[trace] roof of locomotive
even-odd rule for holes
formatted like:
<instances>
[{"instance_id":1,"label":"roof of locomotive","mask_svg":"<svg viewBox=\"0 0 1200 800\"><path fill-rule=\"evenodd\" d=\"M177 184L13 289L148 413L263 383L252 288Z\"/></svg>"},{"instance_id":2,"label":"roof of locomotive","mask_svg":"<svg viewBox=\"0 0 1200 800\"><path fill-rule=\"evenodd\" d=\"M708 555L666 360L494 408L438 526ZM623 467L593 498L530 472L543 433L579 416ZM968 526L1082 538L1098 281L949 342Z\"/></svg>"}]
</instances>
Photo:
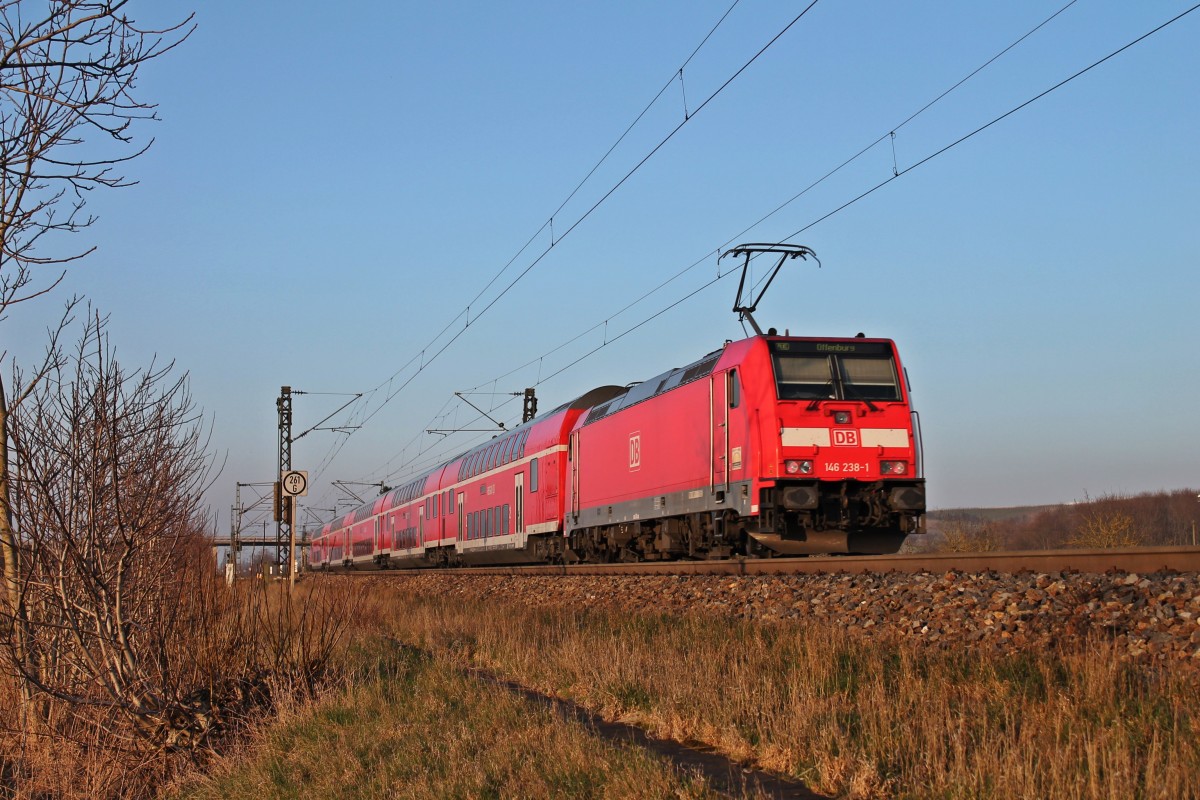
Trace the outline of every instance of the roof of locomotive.
<instances>
[{"instance_id":1,"label":"roof of locomotive","mask_svg":"<svg viewBox=\"0 0 1200 800\"><path fill-rule=\"evenodd\" d=\"M849 343L857 342L894 344L891 340L868 338L860 335L855 337L805 337L771 334L753 336L737 341L727 341L724 346L685 366L674 368L654 377L632 385L608 401L594 406L584 421L584 426L624 409L710 375L723 355L731 350L744 352L758 342L768 342L779 341ZM742 357L735 352L734 356Z\"/></svg>"}]
</instances>

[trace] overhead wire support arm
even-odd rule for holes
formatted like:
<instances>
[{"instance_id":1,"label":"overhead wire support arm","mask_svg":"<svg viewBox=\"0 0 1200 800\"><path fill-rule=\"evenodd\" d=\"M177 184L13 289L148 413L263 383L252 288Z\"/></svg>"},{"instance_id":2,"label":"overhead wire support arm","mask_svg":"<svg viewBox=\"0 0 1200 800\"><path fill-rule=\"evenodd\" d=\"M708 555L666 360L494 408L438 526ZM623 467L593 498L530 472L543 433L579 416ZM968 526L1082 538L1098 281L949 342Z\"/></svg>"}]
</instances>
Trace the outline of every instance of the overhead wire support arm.
<instances>
[{"instance_id":1,"label":"overhead wire support arm","mask_svg":"<svg viewBox=\"0 0 1200 800\"><path fill-rule=\"evenodd\" d=\"M461 400L466 403L486 418L496 424L501 431L507 430L504 422L499 421L493 418L490 414L479 407L466 398L464 392L455 392L454 394Z\"/></svg>"},{"instance_id":2,"label":"overhead wire support arm","mask_svg":"<svg viewBox=\"0 0 1200 800\"><path fill-rule=\"evenodd\" d=\"M347 402L311 427L293 438L293 442L316 430L349 430L356 429L362 426L343 426L331 428L321 428L320 426L362 397L363 393L355 393ZM295 391L294 394L305 394L305 392Z\"/></svg>"},{"instance_id":3,"label":"overhead wire support arm","mask_svg":"<svg viewBox=\"0 0 1200 800\"><path fill-rule=\"evenodd\" d=\"M392 487L387 486L385 482L365 482L334 480L330 483L350 495L360 503L366 503L367 501L349 486L368 486L378 488L380 496L391 490Z\"/></svg>"},{"instance_id":4,"label":"overhead wire support arm","mask_svg":"<svg viewBox=\"0 0 1200 800\"><path fill-rule=\"evenodd\" d=\"M820 268L821 263L812 249L802 245L793 245L774 243L744 243L728 250L719 257L718 261L729 255L745 257L743 264L733 311L739 313L739 320L748 320L758 336L764 334L752 315L786 260L798 258L805 260L811 256ZM757 295L751 300L750 295L754 293L752 288L746 293L746 280L751 259L760 254L778 254L779 258Z\"/></svg>"}]
</instances>

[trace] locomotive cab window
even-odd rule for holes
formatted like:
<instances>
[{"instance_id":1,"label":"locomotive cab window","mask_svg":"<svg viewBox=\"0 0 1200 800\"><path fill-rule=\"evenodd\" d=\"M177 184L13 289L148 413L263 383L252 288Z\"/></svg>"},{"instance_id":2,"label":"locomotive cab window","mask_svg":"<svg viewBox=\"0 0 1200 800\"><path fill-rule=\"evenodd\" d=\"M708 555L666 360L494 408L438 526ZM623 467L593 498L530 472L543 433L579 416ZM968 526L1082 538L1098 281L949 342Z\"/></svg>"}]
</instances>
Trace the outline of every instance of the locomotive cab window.
<instances>
[{"instance_id":1,"label":"locomotive cab window","mask_svg":"<svg viewBox=\"0 0 1200 800\"><path fill-rule=\"evenodd\" d=\"M889 347L881 343L842 344L802 343L774 343L772 357L777 384L778 397L782 400L822 400L826 399L880 401L899 401L901 397L896 366Z\"/></svg>"},{"instance_id":2,"label":"locomotive cab window","mask_svg":"<svg viewBox=\"0 0 1200 800\"><path fill-rule=\"evenodd\" d=\"M896 401L900 399L897 377L894 364L890 358L873 358L843 357L839 359L843 378L844 395L846 399L855 399L889 401Z\"/></svg>"},{"instance_id":3,"label":"locomotive cab window","mask_svg":"<svg viewBox=\"0 0 1200 800\"><path fill-rule=\"evenodd\" d=\"M737 408L740 403L740 382L736 370L730 370L727 374L727 390L728 404L730 408Z\"/></svg>"},{"instance_id":4,"label":"locomotive cab window","mask_svg":"<svg viewBox=\"0 0 1200 800\"><path fill-rule=\"evenodd\" d=\"M796 400L829 399L834 397L834 383L829 356L784 356L777 353L774 358L779 398L783 400Z\"/></svg>"}]
</instances>

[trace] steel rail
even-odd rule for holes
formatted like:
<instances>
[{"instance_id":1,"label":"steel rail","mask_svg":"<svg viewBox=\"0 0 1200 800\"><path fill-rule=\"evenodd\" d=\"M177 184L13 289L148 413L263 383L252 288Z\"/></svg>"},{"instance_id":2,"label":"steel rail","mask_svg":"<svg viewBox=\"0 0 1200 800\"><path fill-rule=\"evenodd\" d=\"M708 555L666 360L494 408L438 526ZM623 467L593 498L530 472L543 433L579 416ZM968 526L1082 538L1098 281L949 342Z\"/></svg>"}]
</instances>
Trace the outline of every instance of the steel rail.
<instances>
[{"instance_id":1,"label":"steel rail","mask_svg":"<svg viewBox=\"0 0 1200 800\"><path fill-rule=\"evenodd\" d=\"M489 566L437 569L437 574L460 575L759 575L950 572L1048 573L1063 572L1099 573L1114 571L1130 573L1179 572L1200 572L1200 546L1171 546L1115 549L1066 549L1039 551L1002 551L979 553L949 553L848 556L815 556L795 558L736 559L705 561L674 561L563 565ZM431 569L394 570L391 574L420 574Z\"/></svg>"}]
</instances>

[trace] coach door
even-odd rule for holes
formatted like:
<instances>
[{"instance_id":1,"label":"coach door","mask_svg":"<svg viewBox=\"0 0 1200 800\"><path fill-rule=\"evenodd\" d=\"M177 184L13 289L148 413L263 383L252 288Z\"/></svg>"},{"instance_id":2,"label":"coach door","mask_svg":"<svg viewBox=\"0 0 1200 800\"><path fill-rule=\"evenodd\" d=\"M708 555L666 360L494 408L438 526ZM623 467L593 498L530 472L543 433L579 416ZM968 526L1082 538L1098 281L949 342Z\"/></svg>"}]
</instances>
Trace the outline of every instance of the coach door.
<instances>
[{"instance_id":1,"label":"coach door","mask_svg":"<svg viewBox=\"0 0 1200 800\"><path fill-rule=\"evenodd\" d=\"M465 519L464 506L465 496L464 492L459 491L455 493L456 497L457 529L457 538L460 543L465 540Z\"/></svg>"},{"instance_id":2,"label":"coach door","mask_svg":"<svg viewBox=\"0 0 1200 800\"><path fill-rule=\"evenodd\" d=\"M525 531L523 507L524 471L515 473L514 496L514 532L517 536L518 542L524 542L523 535Z\"/></svg>"},{"instance_id":3,"label":"coach door","mask_svg":"<svg viewBox=\"0 0 1200 800\"><path fill-rule=\"evenodd\" d=\"M710 450L710 492L726 492L728 485L729 417L729 373L715 373L710 376L710 421L711 425Z\"/></svg>"},{"instance_id":4,"label":"coach door","mask_svg":"<svg viewBox=\"0 0 1200 800\"><path fill-rule=\"evenodd\" d=\"M570 509L573 522L578 520L580 504L580 488L579 483L580 479L579 468L579 430L572 432L570 436L568 457L570 462L571 486L571 496Z\"/></svg>"}]
</instances>

